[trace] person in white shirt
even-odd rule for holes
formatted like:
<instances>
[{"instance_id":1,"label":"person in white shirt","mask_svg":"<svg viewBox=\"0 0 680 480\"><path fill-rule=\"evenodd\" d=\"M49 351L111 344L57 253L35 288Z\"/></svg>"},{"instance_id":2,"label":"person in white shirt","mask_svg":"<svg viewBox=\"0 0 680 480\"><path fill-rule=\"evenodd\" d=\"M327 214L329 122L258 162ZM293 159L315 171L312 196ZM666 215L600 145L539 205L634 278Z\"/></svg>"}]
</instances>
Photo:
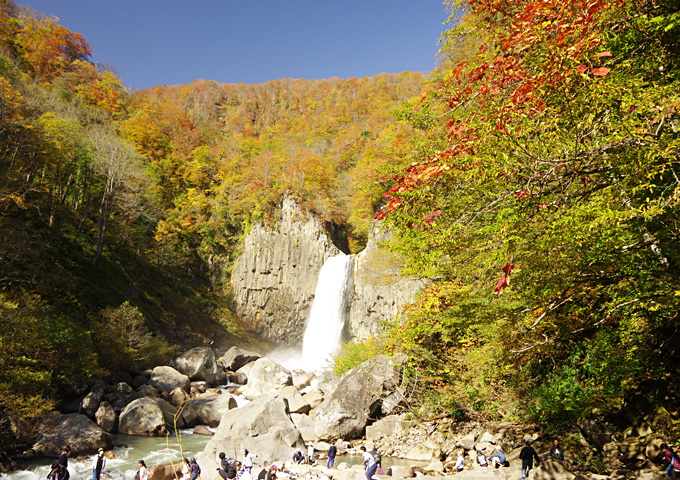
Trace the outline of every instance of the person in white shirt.
<instances>
[{"instance_id":1,"label":"person in white shirt","mask_svg":"<svg viewBox=\"0 0 680 480\"><path fill-rule=\"evenodd\" d=\"M458 451L457 461L456 461L455 465L455 469L460 472L464 469L464 458L463 451Z\"/></svg>"},{"instance_id":2,"label":"person in white shirt","mask_svg":"<svg viewBox=\"0 0 680 480\"><path fill-rule=\"evenodd\" d=\"M92 480L100 480L101 474L105 466L106 462L106 458L104 455L104 449L100 448L97 455L94 458L92 464L92 470L93 474L92 476Z\"/></svg>"},{"instance_id":3,"label":"person in white shirt","mask_svg":"<svg viewBox=\"0 0 680 480\"><path fill-rule=\"evenodd\" d=\"M243 449L243 465L246 471L247 471L252 474L253 462L253 457L257 457L257 455L254 455L250 453L247 449Z\"/></svg>"},{"instance_id":4,"label":"person in white shirt","mask_svg":"<svg viewBox=\"0 0 680 480\"><path fill-rule=\"evenodd\" d=\"M148 480L148 473L146 465L144 461L145 460L139 460L138 464L139 463L140 467L138 471L138 476L139 480Z\"/></svg>"},{"instance_id":5,"label":"person in white shirt","mask_svg":"<svg viewBox=\"0 0 680 480\"><path fill-rule=\"evenodd\" d=\"M308 445L307 452L308 460L308 464L312 465L314 462L314 455L315 447L314 447L312 442L310 441Z\"/></svg>"},{"instance_id":6,"label":"person in white shirt","mask_svg":"<svg viewBox=\"0 0 680 480\"><path fill-rule=\"evenodd\" d=\"M366 476L367 480L371 480L377 469L377 465L374 459L372 454L366 451L366 447L362 446L360 449L362 452L362 456L364 460L364 464L366 468Z\"/></svg>"}]
</instances>

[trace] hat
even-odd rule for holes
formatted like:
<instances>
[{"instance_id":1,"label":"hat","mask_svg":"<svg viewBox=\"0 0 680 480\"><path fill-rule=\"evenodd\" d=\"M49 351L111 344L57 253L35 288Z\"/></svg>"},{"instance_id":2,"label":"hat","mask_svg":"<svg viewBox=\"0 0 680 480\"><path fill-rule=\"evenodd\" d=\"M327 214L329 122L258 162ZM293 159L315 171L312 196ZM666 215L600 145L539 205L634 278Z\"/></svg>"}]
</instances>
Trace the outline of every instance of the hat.
<instances>
[{"instance_id":1,"label":"hat","mask_svg":"<svg viewBox=\"0 0 680 480\"><path fill-rule=\"evenodd\" d=\"M527 439L526 441L525 439L525 444L528 445L532 444L531 443L531 441Z\"/></svg>"},{"instance_id":2,"label":"hat","mask_svg":"<svg viewBox=\"0 0 680 480\"><path fill-rule=\"evenodd\" d=\"M494 448L497 450L501 450L501 446L499 445L498 445Z\"/></svg>"},{"instance_id":3,"label":"hat","mask_svg":"<svg viewBox=\"0 0 680 480\"><path fill-rule=\"evenodd\" d=\"M274 464L272 464L270 468L272 470L276 470L277 468L278 467Z\"/></svg>"}]
</instances>

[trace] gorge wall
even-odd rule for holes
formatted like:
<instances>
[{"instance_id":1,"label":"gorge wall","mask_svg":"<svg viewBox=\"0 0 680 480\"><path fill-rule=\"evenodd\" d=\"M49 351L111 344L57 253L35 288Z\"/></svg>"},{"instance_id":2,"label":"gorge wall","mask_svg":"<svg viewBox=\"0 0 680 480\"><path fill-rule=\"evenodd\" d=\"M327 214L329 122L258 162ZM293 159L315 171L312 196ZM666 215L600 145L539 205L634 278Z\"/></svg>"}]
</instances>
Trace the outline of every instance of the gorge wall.
<instances>
[{"instance_id":1,"label":"gorge wall","mask_svg":"<svg viewBox=\"0 0 680 480\"><path fill-rule=\"evenodd\" d=\"M292 199L283 201L281 221L272 229L256 223L245 239L243 250L235 263L231 278L237 313L245 321L254 327L259 334L277 344L296 346L301 344L307 317L313 302L319 272L327 258L343 253L331 242L320 221L301 211ZM421 279L399 277L401 266L399 258L380 249L377 242L390 238L374 229L366 249L354 257L353 281L349 301L348 319L344 331L344 340L363 339L380 332L383 327L382 321L394 321L402 304L412 301L425 284Z\"/></svg>"},{"instance_id":2,"label":"gorge wall","mask_svg":"<svg viewBox=\"0 0 680 480\"><path fill-rule=\"evenodd\" d=\"M283 202L281 220L273 230L256 223L246 237L243 250L235 263L232 275L232 285L238 315L255 328L259 334L275 343L297 345L302 341L305 322L313 301L319 271L326 259L343 253L330 242L319 221L301 212L293 200L287 199Z\"/></svg>"}]
</instances>

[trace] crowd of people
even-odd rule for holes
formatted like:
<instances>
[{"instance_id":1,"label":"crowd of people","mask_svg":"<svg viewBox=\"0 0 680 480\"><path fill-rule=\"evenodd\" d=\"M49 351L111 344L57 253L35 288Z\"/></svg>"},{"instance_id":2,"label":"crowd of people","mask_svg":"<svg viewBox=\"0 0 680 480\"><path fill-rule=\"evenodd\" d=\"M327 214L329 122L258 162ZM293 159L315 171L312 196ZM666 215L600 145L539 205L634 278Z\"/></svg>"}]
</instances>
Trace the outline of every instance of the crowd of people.
<instances>
[{"instance_id":1,"label":"crowd of people","mask_svg":"<svg viewBox=\"0 0 680 480\"><path fill-rule=\"evenodd\" d=\"M220 464L216 471L223 480L255 480L253 475L254 461L258 456L245 449L242 452L242 461L238 461L233 457L227 457L223 451L218 455ZM384 474L381 467L382 457L376 449L368 451L364 445L360 448L367 480L371 480L376 473ZM56 463L52 465L47 480L68 480L70 476L68 469L68 459L72 449L65 445ZM479 466L497 468L510 465L501 446L496 446L494 453L487 457L482 451L476 452L476 461ZM522 480L527 477L535 462L540 465L540 457L527 439L518 457L522 463ZM665 462L667 463L666 474L668 478L680 478L680 460L671 446L664 443L660 446ZM180 480L197 480L201 474L201 469L194 457L189 459L183 458ZM106 466L106 458L104 450L100 448L92 460L92 480L101 480L101 476ZM306 457L299 448L294 453L292 459L294 464L303 464L316 465L314 445L309 441ZM257 476L257 480L276 480L279 469L276 464L270 465L265 461ZM558 440L554 439L548 455L552 459L564 463L564 452ZM338 449L334 444L328 448L326 468L334 468ZM139 468L134 480L148 480L149 476L147 467L144 460L139 460ZM459 450L454 468L455 472L465 470L464 459L464 452Z\"/></svg>"}]
</instances>

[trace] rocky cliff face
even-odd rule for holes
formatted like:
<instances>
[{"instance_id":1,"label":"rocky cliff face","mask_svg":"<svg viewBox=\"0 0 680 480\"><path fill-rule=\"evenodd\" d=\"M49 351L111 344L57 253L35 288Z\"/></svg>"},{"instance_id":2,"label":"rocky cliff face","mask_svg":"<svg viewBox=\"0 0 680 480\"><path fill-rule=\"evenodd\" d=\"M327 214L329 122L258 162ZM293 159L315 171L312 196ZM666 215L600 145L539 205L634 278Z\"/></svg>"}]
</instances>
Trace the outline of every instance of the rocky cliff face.
<instances>
[{"instance_id":1,"label":"rocky cliff face","mask_svg":"<svg viewBox=\"0 0 680 480\"><path fill-rule=\"evenodd\" d=\"M403 305L414 301L416 295L426 287L427 281L421 278L400 276L400 272L403 267L403 260L397 255L386 251L378 246L382 242L388 242L391 238L391 234L381 230L379 225L375 225L370 234L367 246L363 251L356 255L354 266L353 285L349 315L346 327L346 336L351 339L363 340L371 336L377 336L384 328L384 322L393 322L397 318Z\"/></svg>"},{"instance_id":2,"label":"rocky cliff face","mask_svg":"<svg viewBox=\"0 0 680 480\"><path fill-rule=\"evenodd\" d=\"M232 284L238 314L262 335L278 344L297 345L301 343L305 322L313 301L319 271L326 259L343 253L330 242L320 223L299 210L294 201L287 199L282 206L282 219L274 230L261 225L254 225L246 239L243 251L235 263L232 275Z\"/></svg>"},{"instance_id":3,"label":"rocky cliff face","mask_svg":"<svg viewBox=\"0 0 680 480\"><path fill-rule=\"evenodd\" d=\"M244 249L235 264L232 276L232 282L238 314L262 335L278 344L296 346L301 344L307 317L313 301L319 272L327 258L343 253L330 240L320 222L299 210L294 201L285 200L282 207L282 219L274 230L261 225L254 225L245 241ZM344 339L365 339L380 332L383 328L381 321L395 321L402 305L412 301L425 284L422 279L401 277L399 273L402 267L401 258L379 249L378 242L389 240L389 234L382 233L376 228L372 233L367 248L355 256L347 322L344 331Z\"/></svg>"}]
</instances>

